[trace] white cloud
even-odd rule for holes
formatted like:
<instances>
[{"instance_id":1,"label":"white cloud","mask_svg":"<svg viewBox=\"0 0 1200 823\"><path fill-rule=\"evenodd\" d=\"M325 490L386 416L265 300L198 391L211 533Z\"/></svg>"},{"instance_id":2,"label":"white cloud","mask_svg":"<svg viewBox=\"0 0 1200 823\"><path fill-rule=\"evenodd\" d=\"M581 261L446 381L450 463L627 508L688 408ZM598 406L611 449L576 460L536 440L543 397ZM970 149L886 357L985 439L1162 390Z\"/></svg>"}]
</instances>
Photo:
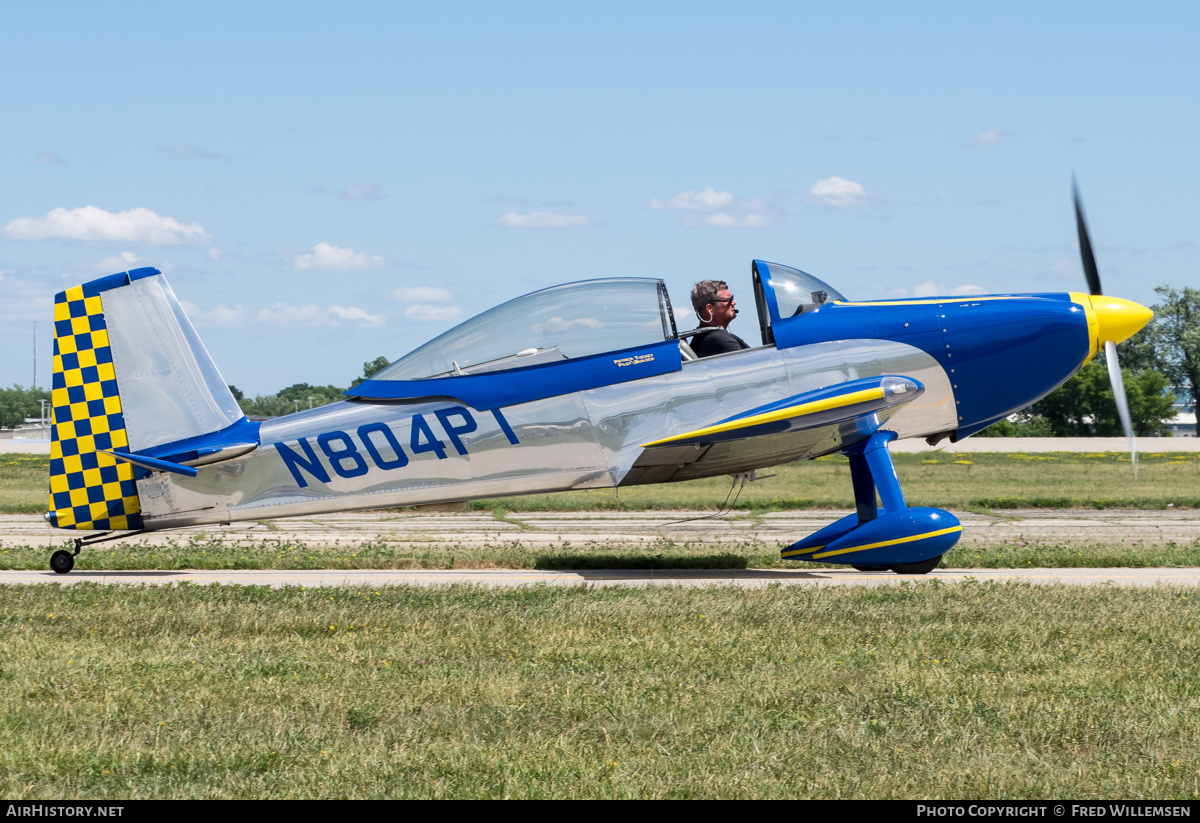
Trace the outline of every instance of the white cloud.
<instances>
[{"instance_id":1,"label":"white cloud","mask_svg":"<svg viewBox=\"0 0 1200 823\"><path fill-rule=\"evenodd\" d=\"M571 215L541 211L536 211L523 215L511 211L496 221L494 225L505 228L563 228L588 226L591 222L586 215Z\"/></svg>"},{"instance_id":2,"label":"white cloud","mask_svg":"<svg viewBox=\"0 0 1200 823\"><path fill-rule=\"evenodd\" d=\"M659 209L674 209L710 212L720 209L733 203L735 198L731 192L718 192L710 186L701 191L688 191L680 193L665 201L653 197L649 202L650 208Z\"/></svg>"},{"instance_id":3,"label":"white cloud","mask_svg":"<svg viewBox=\"0 0 1200 823\"><path fill-rule=\"evenodd\" d=\"M953 296L966 296L987 294L988 290L983 287L971 284L963 284L953 288L950 293Z\"/></svg>"},{"instance_id":4,"label":"white cloud","mask_svg":"<svg viewBox=\"0 0 1200 823\"><path fill-rule=\"evenodd\" d=\"M376 255L369 256L351 249L338 247L322 242L313 247L313 252L296 256L293 261L293 266L296 270L325 271L368 270L382 267L386 262L383 257Z\"/></svg>"},{"instance_id":5,"label":"white cloud","mask_svg":"<svg viewBox=\"0 0 1200 823\"><path fill-rule=\"evenodd\" d=\"M139 243L162 245L208 243L214 239L197 223L183 224L173 218L159 215L147 208L135 208L113 214L91 205L74 209L54 208L44 218L30 217L17 218L6 226L3 233L7 238L20 240L51 239L87 242L106 242Z\"/></svg>"},{"instance_id":6,"label":"white cloud","mask_svg":"<svg viewBox=\"0 0 1200 823\"><path fill-rule=\"evenodd\" d=\"M389 295L389 299L396 301L413 302L447 302L453 299L452 293L448 290L440 287L420 286L398 288Z\"/></svg>"},{"instance_id":7,"label":"white cloud","mask_svg":"<svg viewBox=\"0 0 1200 823\"><path fill-rule=\"evenodd\" d=\"M996 129L988 129L978 131L971 135L968 143L973 146L985 146L998 144L1004 140L1009 136L1006 132Z\"/></svg>"},{"instance_id":8,"label":"white cloud","mask_svg":"<svg viewBox=\"0 0 1200 823\"><path fill-rule=\"evenodd\" d=\"M455 320L462 315L462 311L458 306L436 305L432 304L450 302L453 298L453 294L445 288L429 286L412 286L396 289L388 295L390 300L406 303L404 314L408 319L424 322L446 322Z\"/></svg>"},{"instance_id":9,"label":"white cloud","mask_svg":"<svg viewBox=\"0 0 1200 823\"><path fill-rule=\"evenodd\" d=\"M345 307L333 305L323 309L314 304L302 307L291 306L284 303L275 303L268 309L259 310L254 316L254 321L261 324L292 326L335 326L347 323L363 326L379 326L385 322L386 317L382 315L372 315L357 307Z\"/></svg>"},{"instance_id":10,"label":"white cloud","mask_svg":"<svg viewBox=\"0 0 1200 823\"><path fill-rule=\"evenodd\" d=\"M379 184L374 183L369 184L351 185L342 190L342 195L345 199L356 200L380 200L387 196L381 192Z\"/></svg>"},{"instance_id":11,"label":"white cloud","mask_svg":"<svg viewBox=\"0 0 1200 823\"><path fill-rule=\"evenodd\" d=\"M330 315L341 321L356 323L360 325L375 326L382 325L387 318L382 315L373 315L358 307L344 307L336 305L331 305L328 310Z\"/></svg>"},{"instance_id":12,"label":"white cloud","mask_svg":"<svg viewBox=\"0 0 1200 823\"><path fill-rule=\"evenodd\" d=\"M222 304L206 311L187 301L182 301L184 311L197 326L214 326L235 327L255 325L273 325L295 327L311 327L353 325L362 326L381 326L387 321L385 315L374 315L359 307L346 307L334 305L324 308L314 305L299 307L279 302L269 308L256 311L246 309L240 305L229 306Z\"/></svg>"},{"instance_id":13,"label":"white cloud","mask_svg":"<svg viewBox=\"0 0 1200 823\"><path fill-rule=\"evenodd\" d=\"M457 318L462 314L462 310L455 306L441 306L426 304L414 304L409 306L404 310L405 317L419 321L431 321L442 322L451 321Z\"/></svg>"},{"instance_id":14,"label":"white cloud","mask_svg":"<svg viewBox=\"0 0 1200 823\"><path fill-rule=\"evenodd\" d=\"M650 208L662 210L680 210L694 212L685 219L684 225L722 228L743 227L759 227L771 225L778 221L778 207L759 198L748 200L738 199L729 191L719 192L710 186L700 191L693 190L680 193L668 199L651 198L648 204Z\"/></svg>"},{"instance_id":15,"label":"white cloud","mask_svg":"<svg viewBox=\"0 0 1200 823\"><path fill-rule=\"evenodd\" d=\"M835 208L853 207L871 204L873 198L865 190L863 186L859 183L836 176L832 176L825 179L819 180L813 185L805 199L806 203Z\"/></svg>"},{"instance_id":16,"label":"white cloud","mask_svg":"<svg viewBox=\"0 0 1200 823\"><path fill-rule=\"evenodd\" d=\"M58 156L52 153L42 153L34 160L35 165L43 165L62 164L65 162Z\"/></svg>"},{"instance_id":17,"label":"white cloud","mask_svg":"<svg viewBox=\"0 0 1200 823\"><path fill-rule=\"evenodd\" d=\"M605 324L597 318L590 317L578 318L568 321L560 316L547 319L543 324L533 325L532 330L539 331L564 332L575 326L579 326L596 330L603 328Z\"/></svg>"},{"instance_id":18,"label":"white cloud","mask_svg":"<svg viewBox=\"0 0 1200 823\"><path fill-rule=\"evenodd\" d=\"M232 307L221 304L209 310L204 310L187 300L180 300L182 308L189 319L197 326L203 327L220 326L229 327L247 325L252 313L238 305Z\"/></svg>"},{"instance_id":19,"label":"white cloud","mask_svg":"<svg viewBox=\"0 0 1200 823\"><path fill-rule=\"evenodd\" d=\"M912 298L924 298L942 296L968 296L989 293L982 287L971 284L964 284L949 288L943 283L932 281L928 281L912 287L911 294ZM903 288L898 288L890 290L890 296L894 298L904 298L910 296L910 290Z\"/></svg>"},{"instance_id":20,"label":"white cloud","mask_svg":"<svg viewBox=\"0 0 1200 823\"><path fill-rule=\"evenodd\" d=\"M1043 279L1066 282L1084 283L1084 277L1079 257L1072 257L1059 260L1041 275Z\"/></svg>"},{"instance_id":21,"label":"white cloud","mask_svg":"<svg viewBox=\"0 0 1200 823\"><path fill-rule=\"evenodd\" d=\"M703 221L705 225L722 228L731 227L761 227L770 225L771 219L765 212L752 212L738 218L724 212L720 212L707 216Z\"/></svg>"},{"instance_id":22,"label":"white cloud","mask_svg":"<svg viewBox=\"0 0 1200 823\"><path fill-rule=\"evenodd\" d=\"M219 249L215 247L210 247L207 251L207 255L210 261L215 261L219 260L223 256L223 252Z\"/></svg>"},{"instance_id":23,"label":"white cloud","mask_svg":"<svg viewBox=\"0 0 1200 823\"><path fill-rule=\"evenodd\" d=\"M41 335L52 329L54 291L62 290L63 284L56 285L50 274L53 268L41 266L9 268L6 261L0 260L0 327L9 332L30 329L32 321L37 321L39 336L39 373L41 381L49 377L49 353L43 346ZM11 372L15 361L22 361L24 357L17 357L25 344L21 342L19 346L4 350ZM95 274L88 267L88 271L79 272L78 278L73 280L71 284L94 278ZM22 385L31 376L21 367L15 371L20 372ZM25 340L25 335L22 331L18 337Z\"/></svg>"},{"instance_id":24,"label":"white cloud","mask_svg":"<svg viewBox=\"0 0 1200 823\"><path fill-rule=\"evenodd\" d=\"M95 268L100 271L117 273L139 267L136 264L144 262L144 260L131 252L127 251L123 251L118 255L107 257L95 264Z\"/></svg>"}]
</instances>

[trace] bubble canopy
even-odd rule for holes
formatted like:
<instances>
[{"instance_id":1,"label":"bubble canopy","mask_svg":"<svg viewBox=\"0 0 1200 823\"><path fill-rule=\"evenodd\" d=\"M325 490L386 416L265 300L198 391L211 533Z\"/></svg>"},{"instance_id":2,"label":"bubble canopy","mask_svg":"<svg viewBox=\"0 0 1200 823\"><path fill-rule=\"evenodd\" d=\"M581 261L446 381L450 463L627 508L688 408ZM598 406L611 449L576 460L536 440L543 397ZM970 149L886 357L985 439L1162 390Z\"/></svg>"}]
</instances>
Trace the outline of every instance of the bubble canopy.
<instances>
[{"instance_id":1,"label":"bubble canopy","mask_svg":"<svg viewBox=\"0 0 1200 823\"><path fill-rule=\"evenodd\" d=\"M661 342L675 337L676 330L665 285L660 279L610 278L559 285L523 295L475 316L407 354L372 377L372 381L397 381L479 374L574 359Z\"/></svg>"},{"instance_id":2,"label":"bubble canopy","mask_svg":"<svg viewBox=\"0 0 1200 823\"><path fill-rule=\"evenodd\" d=\"M805 313L826 304L847 299L842 294L819 278L800 270L779 264L762 261L755 261L755 266L758 273L771 291L777 308L777 318L782 319Z\"/></svg>"}]
</instances>

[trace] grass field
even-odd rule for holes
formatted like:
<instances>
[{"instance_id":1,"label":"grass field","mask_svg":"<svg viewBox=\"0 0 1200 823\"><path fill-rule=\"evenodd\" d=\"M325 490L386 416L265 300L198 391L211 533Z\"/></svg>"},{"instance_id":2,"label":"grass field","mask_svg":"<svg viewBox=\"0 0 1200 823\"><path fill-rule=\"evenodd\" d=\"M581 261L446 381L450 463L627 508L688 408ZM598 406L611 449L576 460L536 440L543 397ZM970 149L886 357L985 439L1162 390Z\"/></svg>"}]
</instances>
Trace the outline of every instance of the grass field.
<instances>
[{"instance_id":1,"label":"grass field","mask_svg":"<svg viewBox=\"0 0 1200 823\"><path fill-rule=\"evenodd\" d=\"M309 590L223 587L0 586L0 795L13 799L458 797L1177 798L1200 798L1200 611L1196 589L1069 588L923 582L876 589L481 589L468 587ZM792 567L764 542L615 544L523 543L522 511L720 507L727 479L601 493L571 493L473 504L518 529L486 546L380 540L328 546L263 536L190 535L164 547L115 542L86 549L86 568L688 568ZM1002 513L1009 507L1200 507L1200 455L1144 455L1138 481L1118 455L933 455L898 455L895 460L910 504ZM1200 545L988 542L967 535L952 556L957 566L1199 566ZM832 459L780 467L779 476L747 487L733 516L758 520L774 509L850 507L848 465ZM0 459L0 509L41 512L47 459L2 455ZM45 568L47 551L4 543L0 568Z\"/></svg>"},{"instance_id":2,"label":"grass field","mask_svg":"<svg viewBox=\"0 0 1200 823\"><path fill-rule=\"evenodd\" d=\"M472 506L517 529L483 545L466 546L452 538L426 541L405 533L406 512L380 513L397 519L394 537L354 540L340 544L215 531L169 538L167 545L144 545L135 540L90 546L81 564L89 569L443 568L795 568L796 564L781 560L777 552L798 535L781 535L777 544L760 540L715 544L698 536L693 543L664 537L653 543L547 543L521 539L529 533L521 519L523 512L546 511L716 509L725 501L727 478L600 492L579 492L475 502ZM895 456L909 504L1002 514L1011 507L1053 507L1183 509L1200 506L1200 453L1143 455L1138 479L1134 481L1127 454L973 455L970 459L937 453ZM1200 543L1113 544L1085 540L988 542L969 529L947 562L960 567L999 568L1025 567L1200 566ZM758 522L771 511L801 508L851 508L848 463L840 457L778 467L778 476L747 486L732 516ZM6 455L0 461L0 503L9 510L42 510L38 488L48 468L45 457ZM0 544L0 569L43 569L47 563L47 549L11 541ZM287 530L287 520L266 526Z\"/></svg>"},{"instance_id":3,"label":"grass field","mask_svg":"<svg viewBox=\"0 0 1200 823\"><path fill-rule=\"evenodd\" d=\"M1161 509L1168 507L1200 508L1200 453L1141 454L1138 476L1135 481L1128 453L989 454L956 455L934 452L922 454L897 454L892 456L908 504L914 506L934 506L955 510L998 510L1024 508L1101 508ZM730 478L722 477L681 483L612 490L574 492L477 502L477 506L499 506L511 511L568 511L602 509L650 510L657 509L720 508L730 489ZM745 486L734 508L742 510L850 509L854 507L848 459L840 454L765 470L777 476Z\"/></svg>"},{"instance_id":4,"label":"grass field","mask_svg":"<svg viewBox=\"0 0 1200 823\"><path fill-rule=\"evenodd\" d=\"M960 510L1000 510L1018 508L1113 508L1158 509L1172 507L1200 508L1200 452L1141 454L1138 478L1134 479L1128 455L1108 453L1000 454L955 455L935 452L893 455L908 504ZM719 509L728 496L730 479L722 477L674 484L526 496L473 502L473 507L480 510L545 511ZM848 459L839 455L769 469L777 476L747 485L735 505L738 510L763 511L797 509L853 508ZM42 513L48 502L48 456L0 454L0 513Z\"/></svg>"},{"instance_id":5,"label":"grass field","mask_svg":"<svg viewBox=\"0 0 1200 823\"><path fill-rule=\"evenodd\" d=\"M1200 794L1200 595L1194 590L920 584L876 589L549 589L486 591L474 588L351 590L203 588L17 587L0 590L5 642L0 652L0 794L7 798L560 797L1197 798Z\"/></svg>"},{"instance_id":6,"label":"grass field","mask_svg":"<svg viewBox=\"0 0 1200 823\"><path fill-rule=\"evenodd\" d=\"M526 544L519 534L482 546L443 541L421 543L381 540L333 545L253 536L249 538L216 534L172 541L166 545L140 545L134 540L102 544L85 548L77 568L93 570L252 569L633 569L846 568L782 560L778 550L797 538L794 534L773 546L749 542L717 545L704 541L680 542L664 539L650 543ZM1135 568L1200 566L1200 541L1130 544L1087 541L1050 543L1021 541L999 544L977 542L969 529L961 543L948 553L945 565L960 568ZM44 570L50 553L45 547L19 545L0 542L0 569Z\"/></svg>"}]
</instances>

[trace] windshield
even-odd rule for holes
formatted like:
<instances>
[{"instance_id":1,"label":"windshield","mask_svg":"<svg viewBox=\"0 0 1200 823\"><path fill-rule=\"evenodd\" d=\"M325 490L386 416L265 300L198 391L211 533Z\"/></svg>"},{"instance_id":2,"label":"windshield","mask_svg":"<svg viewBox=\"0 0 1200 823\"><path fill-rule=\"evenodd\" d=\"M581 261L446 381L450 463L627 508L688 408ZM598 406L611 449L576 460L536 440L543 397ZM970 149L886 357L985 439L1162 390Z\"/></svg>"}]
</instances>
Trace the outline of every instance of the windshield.
<instances>
[{"instance_id":1,"label":"windshield","mask_svg":"<svg viewBox=\"0 0 1200 823\"><path fill-rule=\"evenodd\" d=\"M650 344L673 338L675 330L664 283L655 279L613 278L556 286L519 297L487 311L455 327L403 357L374 376L374 380L404 380L480 373L558 361Z\"/></svg>"},{"instance_id":2,"label":"windshield","mask_svg":"<svg viewBox=\"0 0 1200 823\"><path fill-rule=\"evenodd\" d=\"M820 279L800 270L774 263L756 262L766 287L773 290L779 318L784 319L813 310L827 303L846 300L844 296Z\"/></svg>"}]
</instances>

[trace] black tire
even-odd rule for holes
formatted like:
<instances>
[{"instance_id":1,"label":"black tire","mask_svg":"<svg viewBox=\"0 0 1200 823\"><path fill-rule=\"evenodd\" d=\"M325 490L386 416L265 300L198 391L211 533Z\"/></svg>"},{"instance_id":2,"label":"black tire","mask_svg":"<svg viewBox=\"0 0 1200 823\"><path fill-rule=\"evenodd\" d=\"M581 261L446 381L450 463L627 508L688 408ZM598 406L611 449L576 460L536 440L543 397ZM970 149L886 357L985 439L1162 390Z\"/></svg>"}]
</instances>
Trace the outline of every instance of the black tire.
<instances>
[{"instance_id":1,"label":"black tire","mask_svg":"<svg viewBox=\"0 0 1200 823\"><path fill-rule=\"evenodd\" d=\"M865 566L859 565L852 565L852 568L858 571L865 572L876 572L887 571L886 567Z\"/></svg>"},{"instance_id":2,"label":"black tire","mask_svg":"<svg viewBox=\"0 0 1200 823\"><path fill-rule=\"evenodd\" d=\"M891 570L897 574L912 575L918 575L927 574L939 566L943 556L940 555L935 557L913 563L899 564L891 566Z\"/></svg>"},{"instance_id":3,"label":"black tire","mask_svg":"<svg viewBox=\"0 0 1200 823\"><path fill-rule=\"evenodd\" d=\"M64 574L68 573L73 569L74 563L74 556L70 552L63 550L59 550L53 554L50 560L50 566L53 571L58 574Z\"/></svg>"}]
</instances>

